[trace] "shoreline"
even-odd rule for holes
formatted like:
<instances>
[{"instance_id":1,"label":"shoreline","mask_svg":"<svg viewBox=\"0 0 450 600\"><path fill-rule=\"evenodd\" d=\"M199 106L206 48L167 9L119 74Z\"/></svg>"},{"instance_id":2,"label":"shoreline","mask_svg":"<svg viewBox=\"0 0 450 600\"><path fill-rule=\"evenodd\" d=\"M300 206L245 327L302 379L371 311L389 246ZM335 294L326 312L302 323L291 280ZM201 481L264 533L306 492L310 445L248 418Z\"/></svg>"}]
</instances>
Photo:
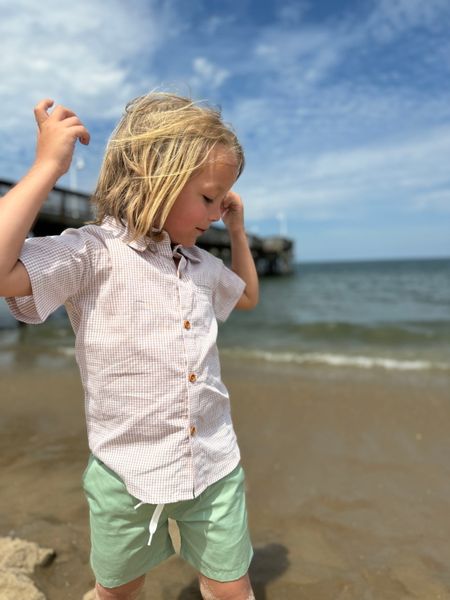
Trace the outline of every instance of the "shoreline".
<instances>
[{"instance_id":1,"label":"shoreline","mask_svg":"<svg viewBox=\"0 0 450 600\"><path fill-rule=\"evenodd\" d=\"M233 417L246 473L249 520L255 552L251 572L257 599L359 600L364 596L387 599L412 598L450 598L450 577L446 566L450 559L449 474L446 458L450 449L447 423L450 417L448 379L418 373L312 368L222 358L222 375L230 393ZM2 491L0 502L0 536L14 535L56 550L57 557L52 565L37 570L34 580L49 600L80 600L94 582L88 565L89 539L86 505L81 487L81 476L88 458L81 387L76 365L63 370L34 368L1 373L0 396L4 400L0 430ZM176 556L157 567L147 579L146 590L148 599L195 599L195 572Z\"/></svg>"}]
</instances>

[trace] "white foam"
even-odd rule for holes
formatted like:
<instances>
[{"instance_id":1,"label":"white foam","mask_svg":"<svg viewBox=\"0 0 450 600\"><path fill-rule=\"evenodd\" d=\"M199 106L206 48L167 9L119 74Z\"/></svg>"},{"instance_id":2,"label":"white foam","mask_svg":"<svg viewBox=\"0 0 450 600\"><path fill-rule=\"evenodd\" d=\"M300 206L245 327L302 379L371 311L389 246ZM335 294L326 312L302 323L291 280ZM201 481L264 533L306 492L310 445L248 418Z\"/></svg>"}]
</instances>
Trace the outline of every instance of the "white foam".
<instances>
[{"instance_id":1,"label":"white foam","mask_svg":"<svg viewBox=\"0 0 450 600\"><path fill-rule=\"evenodd\" d=\"M355 356L338 354L324 353L309 353L301 354L289 352L274 352L254 350L246 350L241 348L227 349L220 350L223 355L246 357L276 363L285 363L307 365L325 365L337 367L349 367L365 369L378 368L389 370L412 371L426 371L431 370L450 371L450 363L436 362L422 360L405 360L381 357L372 357L360 355ZM74 347L59 347L58 351L68 357L72 357L76 354Z\"/></svg>"},{"instance_id":2,"label":"white foam","mask_svg":"<svg viewBox=\"0 0 450 600\"><path fill-rule=\"evenodd\" d=\"M446 363L434 362L422 360L404 360L380 357L356 356L322 353L309 353L301 354L285 352L271 352L254 350L232 349L224 349L221 353L233 356L239 356L265 360L269 362L299 364L322 364L339 367L352 367L368 369L373 368L383 368L389 370L417 371L424 370L439 370L450 371L450 364Z\"/></svg>"},{"instance_id":3,"label":"white foam","mask_svg":"<svg viewBox=\"0 0 450 600\"><path fill-rule=\"evenodd\" d=\"M68 357L74 357L75 355L75 348L70 346L62 346L58 347L58 352Z\"/></svg>"}]
</instances>

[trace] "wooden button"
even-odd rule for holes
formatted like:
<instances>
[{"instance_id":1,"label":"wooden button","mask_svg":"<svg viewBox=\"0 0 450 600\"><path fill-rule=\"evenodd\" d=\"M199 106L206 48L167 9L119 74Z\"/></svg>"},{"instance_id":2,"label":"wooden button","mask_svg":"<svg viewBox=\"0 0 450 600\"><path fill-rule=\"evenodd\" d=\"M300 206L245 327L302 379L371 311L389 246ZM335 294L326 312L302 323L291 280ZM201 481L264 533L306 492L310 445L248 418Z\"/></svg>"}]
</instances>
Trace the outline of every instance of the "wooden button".
<instances>
[{"instance_id":1,"label":"wooden button","mask_svg":"<svg viewBox=\"0 0 450 600\"><path fill-rule=\"evenodd\" d=\"M193 373L189 375L189 381L192 383L196 382L197 378L196 374Z\"/></svg>"},{"instance_id":2,"label":"wooden button","mask_svg":"<svg viewBox=\"0 0 450 600\"><path fill-rule=\"evenodd\" d=\"M195 426L191 426L190 431L191 436L194 436L196 433L196 428Z\"/></svg>"},{"instance_id":3,"label":"wooden button","mask_svg":"<svg viewBox=\"0 0 450 600\"><path fill-rule=\"evenodd\" d=\"M184 328L188 330L191 328L191 324L190 321L186 320L184 322Z\"/></svg>"}]
</instances>

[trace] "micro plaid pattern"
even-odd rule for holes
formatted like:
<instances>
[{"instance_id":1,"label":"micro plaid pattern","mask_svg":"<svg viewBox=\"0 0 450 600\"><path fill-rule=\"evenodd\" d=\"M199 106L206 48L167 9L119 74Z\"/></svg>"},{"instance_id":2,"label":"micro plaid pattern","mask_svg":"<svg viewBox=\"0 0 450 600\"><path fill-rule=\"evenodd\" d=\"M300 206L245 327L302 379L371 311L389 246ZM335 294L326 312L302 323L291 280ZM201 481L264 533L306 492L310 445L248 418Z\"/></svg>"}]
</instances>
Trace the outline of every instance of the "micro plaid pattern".
<instances>
[{"instance_id":1,"label":"micro plaid pattern","mask_svg":"<svg viewBox=\"0 0 450 600\"><path fill-rule=\"evenodd\" d=\"M157 242L146 237L132 242L127 227L108 217L102 224L66 230L59 236L26 239L20 258L30 275L33 296L6 299L16 319L29 323L41 323L57 308L64 303L76 337L75 350L85 395L85 407L89 446L93 454L121 478L132 495L144 502L155 504L191 499L233 470L241 459L232 422L228 392L222 381L217 345L217 320L225 321L245 289L245 283L216 257L195 246L188 248L178 245L172 249L168 234L163 231L163 241Z\"/></svg>"}]
</instances>

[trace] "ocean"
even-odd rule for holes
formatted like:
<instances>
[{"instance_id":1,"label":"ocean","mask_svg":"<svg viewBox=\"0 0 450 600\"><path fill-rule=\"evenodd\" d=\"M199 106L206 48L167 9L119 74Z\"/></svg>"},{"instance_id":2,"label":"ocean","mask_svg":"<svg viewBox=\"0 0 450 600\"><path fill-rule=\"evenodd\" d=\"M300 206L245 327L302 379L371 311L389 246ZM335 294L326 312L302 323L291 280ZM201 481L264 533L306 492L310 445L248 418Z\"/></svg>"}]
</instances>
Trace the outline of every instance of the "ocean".
<instances>
[{"instance_id":1,"label":"ocean","mask_svg":"<svg viewBox=\"0 0 450 600\"><path fill-rule=\"evenodd\" d=\"M295 365L324 365L338 369L348 368L438 372L450 375L450 259L405 260L311 263L297 264L291 276L261 278L260 304L252 312L235 311L226 323L219 327L219 344L222 354L247 359ZM73 359L73 335L63 308L42 325L19 328L8 312L2 299L0 305L0 366L7 368L29 365L62 366Z\"/></svg>"}]
</instances>

